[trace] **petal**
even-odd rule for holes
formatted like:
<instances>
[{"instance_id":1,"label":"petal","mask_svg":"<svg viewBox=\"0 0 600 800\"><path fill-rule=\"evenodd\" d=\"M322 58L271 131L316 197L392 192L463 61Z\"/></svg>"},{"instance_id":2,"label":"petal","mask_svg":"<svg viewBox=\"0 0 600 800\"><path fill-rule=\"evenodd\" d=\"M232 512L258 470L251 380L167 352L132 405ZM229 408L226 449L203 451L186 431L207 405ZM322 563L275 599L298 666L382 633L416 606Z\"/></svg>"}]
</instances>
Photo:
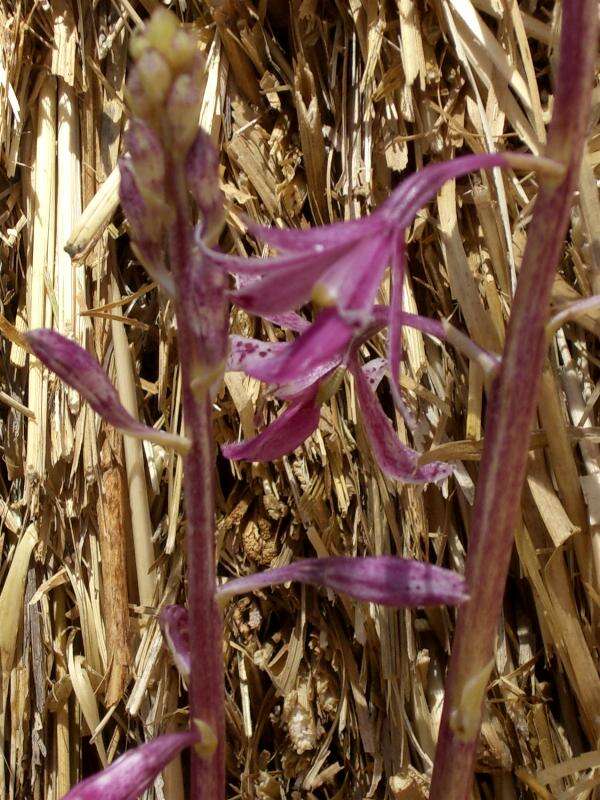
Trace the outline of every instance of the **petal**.
<instances>
[{"instance_id":1,"label":"petal","mask_svg":"<svg viewBox=\"0 0 600 800\"><path fill-rule=\"evenodd\" d=\"M117 393L104 371L98 363L88 352L73 341L50 329L40 329L26 333L25 337L34 354L65 383L76 390L104 420L116 428L135 437L157 442L164 446L186 451L189 443L181 437L149 427L135 420L120 403Z\"/></svg>"},{"instance_id":2,"label":"petal","mask_svg":"<svg viewBox=\"0 0 600 800\"><path fill-rule=\"evenodd\" d=\"M311 323L295 311L288 311L275 314L261 314L262 319L273 323L285 329L297 332L302 332L308 328ZM236 285L236 289L240 289L253 281L252 279L241 275L235 275Z\"/></svg>"},{"instance_id":3,"label":"petal","mask_svg":"<svg viewBox=\"0 0 600 800\"><path fill-rule=\"evenodd\" d=\"M372 216L381 214L383 218L403 228L409 226L419 210L434 197L446 181L457 178L476 170L510 166L506 157L500 153L485 153L462 156L448 161L431 164L411 175L396 188L392 194Z\"/></svg>"},{"instance_id":4,"label":"petal","mask_svg":"<svg viewBox=\"0 0 600 800\"><path fill-rule=\"evenodd\" d=\"M184 749L193 745L200 740L200 734L194 730L185 732L166 734L138 747L129 750L102 771L76 785L62 800L136 800L152 783L165 766Z\"/></svg>"},{"instance_id":5,"label":"petal","mask_svg":"<svg viewBox=\"0 0 600 800\"><path fill-rule=\"evenodd\" d=\"M265 381L275 384L287 384L300 380L313 382L341 363L352 340L358 329L362 329L362 324L347 321L340 316L335 309L325 309L310 327L294 341L289 349L282 350L266 364L262 374Z\"/></svg>"},{"instance_id":6,"label":"petal","mask_svg":"<svg viewBox=\"0 0 600 800\"><path fill-rule=\"evenodd\" d=\"M237 443L222 446L222 452L225 457L232 460L263 461L272 461L292 452L299 446L315 431L318 426L320 414L320 407L316 402L316 395L317 391L315 387L292 403L288 407L281 415L262 432L253 438Z\"/></svg>"},{"instance_id":7,"label":"petal","mask_svg":"<svg viewBox=\"0 0 600 800\"><path fill-rule=\"evenodd\" d=\"M303 229L284 229L263 226L245 217L243 221L250 233L258 239L282 251L299 252L306 253L308 249L319 253L323 247L328 248L348 244L375 232L379 229L379 223L370 217L333 223L329 225Z\"/></svg>"},{"instance_id":8,"label":"petal","mask_svg":"<svg viewBox=\"0 0 600 800\"><path fill-rule=\"evenodd\" d=\"M362 412L362 420L373 451L375 459L382 471L389 477L407 483L425 483L439 481L449 476L452 471L449 465L439 462L432 462L420 467L418 465L419 453L403 444L399 439L389 419L385 414L356 359L352 360L350 368L355 378L357 395Z\"/></svg>"},{"instance_id":9,"label":"petal","mask_svg":"<svg viewBox=\"0 0 600 800\"><path fill-rule=\"evenodd\" d=\"M163 608L159 615L159 621L163 636L171 653L174 662L181 676L188 680L191 667L190 655L188 610L183 607L176 605L170 605Z\"/></svg>"},{"instance_id":10,"label":"petal","mask_svg":"<svg viewBox=\"0 0 600 800\"><path fill-rule=\"evenodd\" d=\"M371 309L378 290L390 255L391 237L383 232L361 239L351 250L340 257L317 282L313 290L313 295L317 297L321 296L326 300L328 305L335 305L342 309Z\"/></svg>"},{"instance_id":11,"label":"petal","mask_svg":"<svg viewBox=\"0 0 600 800\"><path fill-rule=\"evenodd\" d=\"M363 373L369 385L373 391L376 391L388 368L388 363L387 359L379 357L371 360L362 366Z\"/></svg>"},{"instance_id":12,"label":"petal","mask_svg":"<svg viewBox=\"0 0 600 800\"><path fill-rule=\"evenodd\" d=\"M233 274L251 277L268 276L279 278L283 275L295 275L297 271L324 271L339 255L347 250L350 246L347 242L333 247L324 248L315 253L305 251L264 258L239 256L227 254L205 247L207 256L216 264Z\"/></svg>"},{"instance_id":13,"label":"petal","mask_svg":"<svg viewBox=\"0 0 600 800\"><path fill-rule=\"evenodd\" d=\"M406 260L406 250L403 233L401 233L395 237L395 244L392 257L392 289L390 309L390 326L388 342L388 356L391 379L390 384L395 406L399 411L408 427L413 431L416 427L416 420L404 401L399 383L400 371L400 364L402 356L402 306L404 279Z\"/></svg>"},{"instance_id":14,"label":"petal","mask_svg":"<svg viewBox=\"0 0 600 800\"><path fill-rule=\"evenodd\" d=\"M463 603L467 598L465 579L455 572L422 562L391 556L373 557L328 557L298 561L286 566L265 571L229 581L218 588L217 596L221 599L273 585L294 581L311 584L321 585L359 600L394 607L412 607Z\"/></svg>"}]
</instances>

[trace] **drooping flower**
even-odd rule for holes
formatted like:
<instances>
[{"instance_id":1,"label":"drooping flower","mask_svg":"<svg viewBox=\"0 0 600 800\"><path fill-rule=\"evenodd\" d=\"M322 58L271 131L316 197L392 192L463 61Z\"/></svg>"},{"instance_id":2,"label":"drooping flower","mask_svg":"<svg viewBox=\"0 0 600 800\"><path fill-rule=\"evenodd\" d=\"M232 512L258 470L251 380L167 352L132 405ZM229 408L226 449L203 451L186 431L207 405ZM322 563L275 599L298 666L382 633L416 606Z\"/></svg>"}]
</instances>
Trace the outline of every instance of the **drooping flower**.
<instances>
[{"instance_id":1,"label":"drooping flower","mask_svg":"<svg viewBox=\"0 0 600 800\"><path fill-rule=\"evenodd\" d=\"M195 728L188 731L162 735L149 742L129 750L100 772L80 782L65 796L63 800L136 800L154 781L167 764L171 761L184 749L199 744L202 752L202 729Z\"/></svg>"},{"instance_id":2,"label":"drooping flower","mask_svg":"<svg viewBox=\"0 0 600 800\"><path fill-rule=\"evenodd\" d=\"M217 598L222 602L236 596L272 586L293 582L325 587L336 592L341 592L356 600L398 608L412 608L445 604L458 605L468 600L465 578L454 571L423 562L391 556L356 557L335 556L302 559L285 566L266 570L243 577L231 579L216 588ZM160 614L161 629L176 666L184 679L189 676L190 658L188 632L189 622L187 610L183 606L172 605L164 608Z\"/></svg>"},{"instance_id":3,"label":"drooping flower","mask_svg":"<svg viewBox=\"0 0 600 800\"><path fill-rule=\"evenodd\" d=\"M280 255L268 258L246 258L229 255L204 247L205 258L227 270L237 278L237 289L230 294L235 303L249 312L267 318L297 309L312 299L320 306L329 306L338 310L337 329L345 322L350 326L365 324L372 313L378 289L387 267L391 266L392 296L388 316L389 331L388 342L389 375L395 404L411 428L415 423L402 398L399 383L399 367L401 355L402 296L405 267L405 234L420 208L432 199L445 182L477 170L497 167L556 170L552 161L514 153L486 153L459 157L451 161L431 164L405 180L380 207L367 217L304 230L269 228L247 221L249 233L280 251ZM303 335L308 339L315 339L311 327Z\"/></svg>"},{"instance_id":4,"label":"drooping flower","mask_svg":"<svg viewBox=\"0 0 600 800\"><path fill-rule=\"evenodd\" d=\"M102 418L117 429L136 438L149 440L168 448L173 448L183 453L189 449L189 442L186 438L161 430L154 429L134 419L122 405L114 387L97 361L79 344L51 329L39 329L25 333L25 338L33 354L66 384L76 390Z\"/></svg>"},{"instance_id":5,"label":"drooping flower","mask_svg":"<svg viewBox=\"0 0 600 800\"><path fill-rule=\"evenodd\" d=\"M223 455L233 460L271 461L291 452L315 431L319 422L321 405L336 386L335 373L341 365L347 367L355 378L359 404L363 413L363 422L377 463L386 475L397 480L419 483L441 481L451 473L450 466L437 461L419 467L419 453L399 440L389 419L378 402L375 391L387 368L385 359L376 359L363 367L359 363L357 353L364 341L385 324L385 311L378 308L368 321L349 322L334 308L324 309L306 332L292 342L267 342L236 336L230 337L229 371L242 371L262 381L276 385L276 394L290 403L285 411L261 433L249 440L223 446ZM440 338L444 338L443 326L435 321L400 312L405 323L422 329Z\"/></svg>"}]
</instances>

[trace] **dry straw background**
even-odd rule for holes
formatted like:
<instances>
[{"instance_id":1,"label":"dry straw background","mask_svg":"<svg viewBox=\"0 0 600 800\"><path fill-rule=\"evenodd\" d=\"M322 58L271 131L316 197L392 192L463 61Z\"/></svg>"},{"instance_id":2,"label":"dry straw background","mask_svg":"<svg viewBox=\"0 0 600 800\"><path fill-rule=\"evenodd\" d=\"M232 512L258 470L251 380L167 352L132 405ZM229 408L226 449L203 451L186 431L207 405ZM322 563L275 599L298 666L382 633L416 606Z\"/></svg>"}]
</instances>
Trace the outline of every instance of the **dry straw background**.
<instances>
[{"instance_id":1,"label":"dry straw background","mask_svg":"<svg viewBox=\"0 0 600 800\"><path fill-rule=\"evenodd\" d=\"M117 200L117 164L126 118L123 96L129 38L158 0L4 0L0 5L0 328L2 339L0 514L0 798L58 800L78 778L108 763L126 748L185 723L185 695L154 618L157 608L185 598L181 458L117 435L27 356L20 333L30 327L52 326L86 344L106 367L130 410L152 425L178 431L182 423L174 312L135 261ZM266 223L303 226L367 214L411 170L460 152L512 148L541 153L550 112L560 3L505 0L177 0L171 5L197 32L207 61L201 122L219 147L229 219L221 244L236 253L263 253L244 233L240 211ZM445 609L395 612L292 586L240 598L225 613L229 797L251 798L393 798L424 800L434 749L454 613ZM600 682L597 653L600 592L600 430L597 418L599 313L591 312L555 331L550 344L522 508L479 752L476 798L591 798L600 779ZM365 440L350 377L323 411L320 430L294 454L273 465L230 464L219 458L218 551L222 576L242 574L305 555L398 553L462 569L484 431L485 391L480 367L414 331L406 331L402 383L421 422L415 445L456 463L455 477L443 489L394 485L375 468ZM485 347L500 351L536 188L535 176L483 174L446 186L411 228L406 308L449 319ZM589 139L570 235L552 297L556 308L600 290L600 204L596 182L600 160L600 93L595 91ZM228 374L215 408L215 435L220 442L251 434L279 409L263 386L239 374ZM146 798L184 800L186 759L169 767ZM234 310L232 330L273 339L283 332ZM370 355L384 352L382 336L369 346Z\"/></svg>"}]
</instances>

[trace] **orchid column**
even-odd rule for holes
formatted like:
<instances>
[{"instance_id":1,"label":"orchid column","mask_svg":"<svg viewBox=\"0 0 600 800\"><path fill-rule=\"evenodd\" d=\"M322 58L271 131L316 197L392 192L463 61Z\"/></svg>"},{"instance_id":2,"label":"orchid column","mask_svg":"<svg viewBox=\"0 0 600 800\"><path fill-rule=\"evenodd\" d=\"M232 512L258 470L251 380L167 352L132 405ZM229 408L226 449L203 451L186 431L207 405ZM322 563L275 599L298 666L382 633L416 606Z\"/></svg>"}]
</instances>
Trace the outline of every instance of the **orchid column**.
<instances>
[{"instance_id":1,"label":"orchid column","mask_svg":"<svg viewBox=\"0 0 600 800\"><path fill-rule=\"evenodd\" d=\"M126 139L131 158L121 165L123 207L130 221L132 242L144 266L173 296L177 316L179 357L182 373L184 419L190 446L184 465L187 533L190 658L189 695L191 720L201 719L211 727L217 744L213 756L202 759L192 750L191 800L218 800L224 796L224 699L221 615L215 595L216 583L214 521L215 450L212 434L212 398L224 372L227 347L228 310L225 293L226 279L222 271L208 264L197 244L219 226L222 205L218 185L216 154L198 127L202 62L194 39L180 28L173 14L161 10L152 16L144 34L135 39L131 50L136 62L128 83L129 100L134 118Z\"/></svg>"}]
</instances>

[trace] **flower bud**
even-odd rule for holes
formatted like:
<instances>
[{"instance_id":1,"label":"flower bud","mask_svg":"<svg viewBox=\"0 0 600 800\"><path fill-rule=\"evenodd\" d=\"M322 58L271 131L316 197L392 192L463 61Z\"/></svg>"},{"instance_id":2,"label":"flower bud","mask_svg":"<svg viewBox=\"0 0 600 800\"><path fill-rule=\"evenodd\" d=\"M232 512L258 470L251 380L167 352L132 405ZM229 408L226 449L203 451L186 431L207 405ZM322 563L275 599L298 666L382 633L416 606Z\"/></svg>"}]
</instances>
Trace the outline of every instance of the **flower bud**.
<instances>
[{"instance_id":1,"label":"flower bud","mask_svg":"<svg viewBox=\"0 0 600 800\"><path fill-rule=\"evenodd\" d=\"M192 68L197 50L197 43L193 36L185 31L180 29L173 36L170 49L165 55L173 69L178 72L188 71Z\"/></svg>"},{"instance_id":2,"label":"flower bud","mask_svg":"<svg viewBox=\"0 0 600 800\"><path fill-rule=\"evenodd\" d=\"M145 95L150 105L156 108L164 104L166 98L172 83L173 77L169 64L162 54L155 49L149 48L142 52L135 69L140 81Z\"/></svg>"},{"instance_id":3,"label":"flower bud","mask_svg":"<svg viewBox=\"0 0 600 800\"><path fill-rule=\"evenodd\" d=\"M175 14L164 7L159 7L151 16L146 26L144 36L150 47L154 48L166 56L171 48L173 39L179 28L179 23Z\"/></svg>"},{"instance_id":4,"label":"flower bud","mask_svg":"<svg viewBox=\"0 0 600 800\"><path fill-rule=\"evenodd\" d=\"M203 240L210 242L213 238L218 236L223 220L223 198L219 183L219 162L218 155L207 134L199 128L186 159L186 177L188 188L196 203L202 219L201 232Z\"/></svg>"},{"instance_id":5,"label":"flower bud","mask_svg":"<svg viewBox=\"0 0 600 800\"><path fill-rule=\"evenodd\" d=\"M167 116L171 127L171 142L173 149L172 155L177 159L184 159L196 135L198 129L201 100L198 84L188 72L178 76L174 82L168 97L166 107Z\"/></svg>"},{"instance_id":6,"label":"flower bud","mask_svg":"<svg viewBox=\"0 0 600 800\"><path fill-rule=\"evenodd\" d=\"M147 124L139 120L134 120L126 134L126 144L131 156L131 163L135 176L137 186L145 201L150 208L159 212L166 205L164 184L165 180L165 159L163 147L160 138Z\"/></svg>"}]
</instances>

